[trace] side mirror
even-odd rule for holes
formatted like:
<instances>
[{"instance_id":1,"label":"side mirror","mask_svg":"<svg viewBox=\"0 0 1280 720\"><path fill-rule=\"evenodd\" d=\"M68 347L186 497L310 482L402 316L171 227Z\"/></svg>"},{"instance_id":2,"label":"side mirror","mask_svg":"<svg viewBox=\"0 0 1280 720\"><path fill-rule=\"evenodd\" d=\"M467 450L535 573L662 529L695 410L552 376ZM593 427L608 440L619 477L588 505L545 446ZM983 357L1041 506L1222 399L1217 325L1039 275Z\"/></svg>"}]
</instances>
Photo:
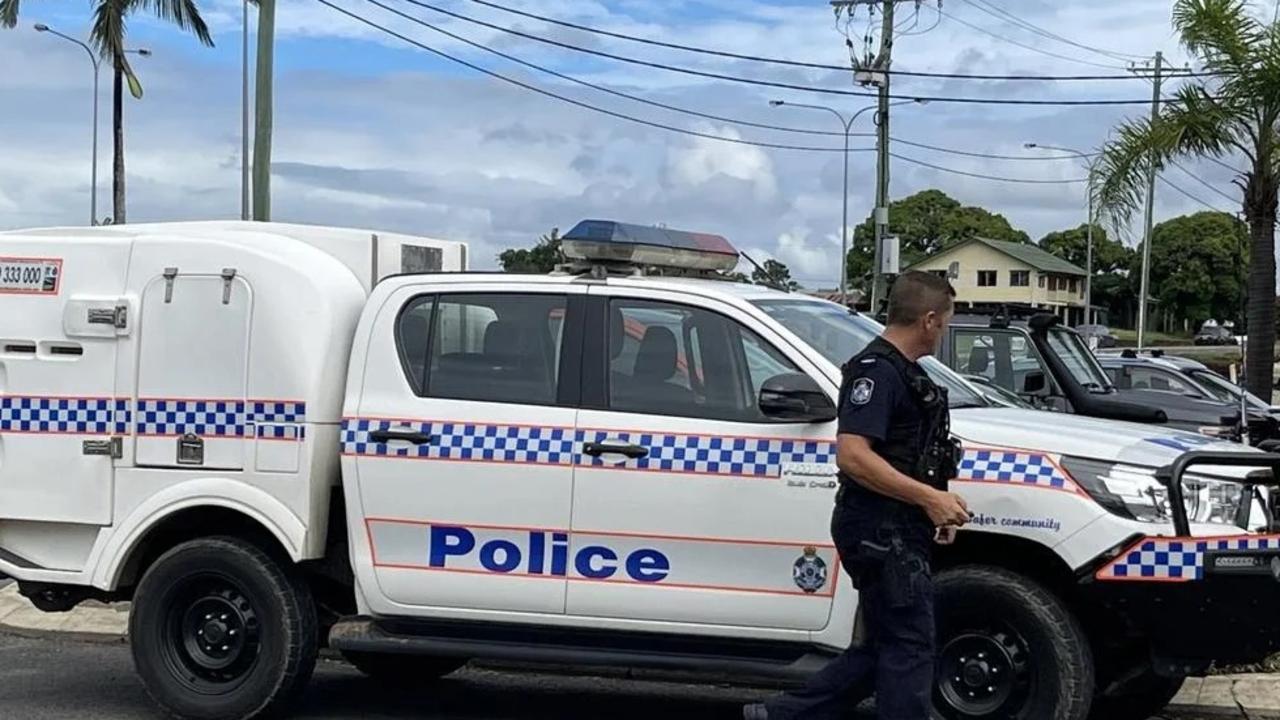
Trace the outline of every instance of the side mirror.
<instances>
[{"instance_id":1,"label":"side mirror","mask_svg":"<svg viewBox=\"0 0 1280 720\"><path fill-rule=\"evenodd\" d=\"M765 381L760 389L758 405L762 413L768 418L796 422L828 422L836 419L838 414L835 406L831 400L812 378L804 374L796 373L788 373L775 376Z\"/></svg>"},{"instance_id":2,"label":"side mirror","mask_svg":"<svg viewBox=\"0 0 1280 720\"><path fill-rule=\"evenodd\" d=\"M1027 394L1039 394L1045 391L1046 385L1046 380L1043 372L1030 372L1024 377L1022 393Z\"/></svg>"}]
</instances>

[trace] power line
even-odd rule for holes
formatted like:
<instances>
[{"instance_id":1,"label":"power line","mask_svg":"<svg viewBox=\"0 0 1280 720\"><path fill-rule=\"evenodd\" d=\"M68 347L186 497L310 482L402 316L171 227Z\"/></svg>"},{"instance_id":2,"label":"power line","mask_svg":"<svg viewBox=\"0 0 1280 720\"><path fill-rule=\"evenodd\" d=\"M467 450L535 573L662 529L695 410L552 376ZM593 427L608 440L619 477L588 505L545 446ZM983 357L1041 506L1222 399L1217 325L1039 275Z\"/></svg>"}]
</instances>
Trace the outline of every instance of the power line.
<instances>
[{"instance_id":1,"label":"power line","mask_svg":"<svg viewBox=\"0 0 1280 720\"><path fill-rule=\"evenodd\" d=\"M1080 43L1047 30L1024 19L985 0L963 0L964 2L989 15L1013 24L1043 37L1053 40L1115 60L1125 61L1126 58L1137 59L1145 59L1145 57L1128 53L1115 52Z\"/></svg>"},{"instance_id":2,"label":"power line","mask_svg":"<svg viewBox=\"0 0 1280 720\"><path fill-rule=\"evenodd\" d=\"M1080 64L1109 69L1126 69L1121 66L1110 64L1104 64L1056 53L1011 39L960 18L949 12L938 10L950 19L973 30L989 36L995 39L1033 52L1063 60Z\"/></svg>"},{"instance_id":3,"label":"power line","mask_svg":"<svg viewBox=\"0 0 1280 720\"><path fill-rule=\"evenodd\" d=\"M468 0L473 3L503 12L579 31L641 44L729 59L796 67L846 72L850 70L849 66L738 53L642 37L608 30L511 7L487 0ZM1036 81L1072 81L1131 80L1136 79L1131 75L1012 75L945 73L896 70L877 70L890 75L942 79ZM919 32L903 33L902 36L922 35L938 26L936 21L929 29ZM1188 72L1187 77L1198 76ZM943 16L939 13L938 22Z\"/></svg>"},{"instance_id":4,"label":"power line","mask_svg":"<svg viewBox=\"0 0 1280 720\"><path fill-rule=\"evenodd\" d=\"M465 15L419 0L402 0L407 3L463 21L522 38L576 52L630 64L699 77L752 85L824 94L860 97L880 97L877 93L843 90L752 78L659 63L588 48L502 26ZM1084 100L1000 99L948 96L900 95L894 99L917 100L944 103L1038 106L1089 106L1146 104L1149 100L1116 100L1106 99Z\"/></svg>"},{"instance_id":5,"label":"power line","mask_svg":"<svg viewBox=\"0 0 1280 720\"><path fill-rule=\"evenodd\" d=\"M1184 166L1176 161L1171 161L1171 164L1200 184L1231 202L1239 202L1239 199L1234 197L1190 171Z\"/></svg>"},{"instance_id":6,"label":"power line","mask_svg":"<svg viewBox=\"0 0 1280 720\"><path fill-rule=\"evenodd\" d=\"M791 127L755 122L703 112L684 107L652 100L584 80L523 59L475 41L389 6L378 0L367 0L371 4L437 33L518 64L582 86L632 101L670 111L727 123L775 131L812 135L842 137L844 132ZM906 145L948 154L996 160L1037 162L1076 159L1075 154L1038 156L1021 155L1017 156L963 150L922 143L895 137L893 141ZM869 137L874 133L851 133L851 137Z\"/></svg>"},{"instance_id":7,"label":"power line","mask_svg":"<svg viewBox=\"0 0 1280 720\"><path fill-rule=\"evenodd\" d=\"M843 152L842 148L802 146L760 142L728 137L691 130L648 120L603 108L562 95L483 67L428 45L337 5L329 0L315 0L320 3L350 18L437 56L492 78L568 104L619 119L662 130L706 139L765 148L816 152ZM1015 178L974 173L941 166L894 153L893 157L909 163L952 174L1000 182L1024 184L1064 184L1084 181L1084 179L1058 180ZM854 148L849 152L872 152L872 148ZM385 7L375 0L365 0L372 4Z\"/></svg>"},{"instance_id":8,"label":"power line","mask_svg":"<svg viewBox=\"0 0 1280 720\"><path fill-rule=\"evenodd\" d=\"M1163 176L1157 174L1157 178L1174 190L1195 202L1200 204L1213 211L1227 214L1231 214L1218 208L1206 201L1198 197L1169 180Z\"/></svg>"},{"instance_id":9,"label":"power line","mask_svg":"<svg viewBox=\"0 0 1280 720\"><path fill-rule=\"evenodd\" d=\"M994 181L1021 184L1044 185L1058 185L1084 183L1088 178L1054 179L1044 179L1012 178L965 171L936 165L897 153L889 152L890 156L896 159L928 168L952 174Z\"/></svg>"}]
</instances>

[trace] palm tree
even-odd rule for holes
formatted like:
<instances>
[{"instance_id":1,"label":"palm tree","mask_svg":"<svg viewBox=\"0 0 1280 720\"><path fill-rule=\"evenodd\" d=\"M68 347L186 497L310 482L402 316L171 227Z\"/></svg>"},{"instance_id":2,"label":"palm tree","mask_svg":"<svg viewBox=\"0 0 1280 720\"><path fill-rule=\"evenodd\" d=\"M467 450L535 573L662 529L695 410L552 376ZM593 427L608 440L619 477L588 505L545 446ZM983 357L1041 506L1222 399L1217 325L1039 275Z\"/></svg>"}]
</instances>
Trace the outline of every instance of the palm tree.
<instances>
[{"instance_id":1,"label":"palm tree","mask_svg":"<svg viewBox=\"0 0 1280 720\"><path fill-rule=\"evenodd\" d=\"M120 224L126 221L123 116L123 90L126 82L134 98L142 98L143 89L129 63L125 49L126 18L135 11L146 11L194 35L205 46L213 46L213 41L206 24L193 0L96 0L90 32L90 43L104 60L113 68L113 104L112 115L114 146L113 155L113 224ZM0 0L0 26L13 28L18 20L20 0Z\"/></svg>"},{"instance_id":2,"label":"palm tree","mask_svg":"<svg viewBox=\"0 0 1280 720\"><path fill-rule=\"evenodd\" d=\"M1246 0L1175 0L1172 23L1183 45L1197 59L1202 75L1179 89L1154 120L1131 120L1122 124L1104 147L1090 182L1098 208L1120 223L1128 220L1144 198L1147 174L1185 157L1220 159L1238 153L1246 162L1233 182L1241 190L1241 205L1250 234L1247 322L1250 341L1246 361L1247 388L1262 397L1271 398L1275 338L1275 282L1274 233L1277 217L1277 193L1280 188L1280 43L1280 24L1255 16Z\"/></svg>"}]
</instances>

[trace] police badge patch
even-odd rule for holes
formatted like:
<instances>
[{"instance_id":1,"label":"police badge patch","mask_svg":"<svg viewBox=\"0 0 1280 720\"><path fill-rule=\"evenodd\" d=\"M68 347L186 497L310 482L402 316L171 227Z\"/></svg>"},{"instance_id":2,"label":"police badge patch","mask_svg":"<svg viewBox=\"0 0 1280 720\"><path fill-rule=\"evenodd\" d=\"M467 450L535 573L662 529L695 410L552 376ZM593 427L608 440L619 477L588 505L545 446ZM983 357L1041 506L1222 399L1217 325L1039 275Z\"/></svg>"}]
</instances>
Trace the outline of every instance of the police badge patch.
<instances>
[{"instance_id":1,"label":"police badge patch","mask_svg":"<svg viewBox=\"0 0 1280 720\"><path fill-rule=\"evenodd\" d=\"M875 384L873 379L863 377L855 380L851 388L850 395L850 401L856 405L863 405L869 402L872 397Z\"/></svg>"},{"instance_id":2,"label":"police badge patch","mask_svg":"<svg viewBox=\"0 0 1280 720\"><path fill-rule=\"evenodd\" d=\"M814 593L826 585L827 579L827 567L825 561L817 555L817 549L812 546L806 546L801 557L797 559L793 566L793 579L796 585L806 593Z\"/></svg>"}]
</instances>

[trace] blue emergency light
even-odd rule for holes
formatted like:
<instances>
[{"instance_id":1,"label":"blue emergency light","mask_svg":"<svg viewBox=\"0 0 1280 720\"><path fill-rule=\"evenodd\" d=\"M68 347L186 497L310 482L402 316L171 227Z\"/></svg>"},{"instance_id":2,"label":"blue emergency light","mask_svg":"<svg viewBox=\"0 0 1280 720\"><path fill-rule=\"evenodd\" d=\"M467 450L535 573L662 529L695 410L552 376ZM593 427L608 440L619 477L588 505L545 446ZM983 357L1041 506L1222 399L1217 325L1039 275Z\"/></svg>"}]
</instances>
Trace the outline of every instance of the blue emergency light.
<instances>
[{"instance_id":1,"label":"blue emergency light","mask_svg":"<svg viewBox=\"0 0 1280 720\"><path fill-rule=\"evenodd\" d=\"M619 263L639 266L667 267L709 271L731 271L738 265L739 253L723 236L601 220L583 220L562 237L562 251L568 259L591 262Z\"/></svg>"}]
</instances>

